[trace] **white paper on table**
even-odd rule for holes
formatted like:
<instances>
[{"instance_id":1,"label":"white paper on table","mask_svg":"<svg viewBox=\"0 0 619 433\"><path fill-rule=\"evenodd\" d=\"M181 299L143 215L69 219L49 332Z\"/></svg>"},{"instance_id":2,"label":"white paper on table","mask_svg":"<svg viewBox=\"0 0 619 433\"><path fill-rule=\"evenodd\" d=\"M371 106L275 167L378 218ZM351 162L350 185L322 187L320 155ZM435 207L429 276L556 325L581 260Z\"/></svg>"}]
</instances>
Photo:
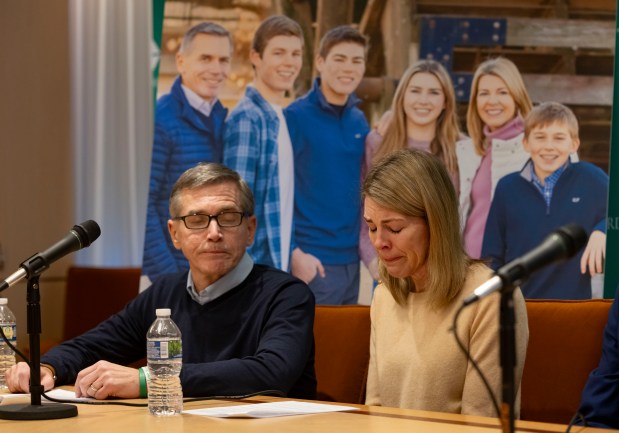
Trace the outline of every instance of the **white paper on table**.
<instances>
[{"instance_id":1,"label":"white paper on table","mask_svg":"<svg viewBox=\"0 0 619 433\"><path fill-rule=\"evenodd\" d=\"M72 402L96 401L96 399L91 397L79 397L79 398L75 396L75 391L66 390L58 388L55 388L50 391L46 392L47 396L57 399L68 400ZM41 397L44 399L46 397ZM48 402L50 400L45 400Z\"/></svg>"},{"instance_id":2,"label":"white paper on table","mask_svg":"<svg viewBox=\"0 0 619 433\"><path fill-rule=\"evenodd\" d=\"M220 407L184 410L182 414L189 414L225 418L264 418L295 415L299 415L331 412L357 410L355 407L293 401L284 401L282 402L265 403L229 406Z\"/></svg>"},{"instance_id":3,"label":"white paper on table","mask_svg":"<svg viewBox=\"0 0 619 433\"><path fill-rule=\"evenodd\" d=\"M76 392L57 388L46 392L47 395L56 399L60 399L72 402L91 401L95 399L88 397L82 397L78 398L74 396ZM30 394L24 393L19 394L15 393L16 394L0 394L0 404L12 404L16 403L29 402L31 398ZM45 398L44 396L41 396L41 403L53 403Z\"/></svg>"}]
</instances>

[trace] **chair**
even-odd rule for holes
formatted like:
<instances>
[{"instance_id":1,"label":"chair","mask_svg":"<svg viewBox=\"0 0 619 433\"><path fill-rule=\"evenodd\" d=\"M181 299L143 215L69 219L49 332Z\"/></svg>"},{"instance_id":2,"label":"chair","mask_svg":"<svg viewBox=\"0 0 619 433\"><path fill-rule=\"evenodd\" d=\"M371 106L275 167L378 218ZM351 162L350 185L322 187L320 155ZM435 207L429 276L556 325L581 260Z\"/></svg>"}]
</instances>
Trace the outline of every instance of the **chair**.
<instances>
[{"instance_id":1,"label":"chair","mask_svg":"<svg viewBox=\"0 0 619 433\"><path fill-rule=\"evenodd\" d=\"M589 374L598 364L601 353L603 333L612 301L598 299L579 301L547 300L526 300L529 328L529 340L521 387L521 419L527 420L567 424L578 408L581 394Z\"/></svg>"},{"instance_id":2,"label":"chair","mask_svg":"<svg viewBox=\"0 0 619 433\"><path fill-rule=\"evenodd\" d=\"M106 268L70 267L68 271L65 310L64 336L65 340L75 337L94 327L102 321L123 308L127 302L134 298L138 293L141 268Z\"/></svg>"},{"instance_id":3,"label":"chair","mask_svg":"<svg viewBox=\"0 0 619 433\"><path fill-rule=\"evenodd\" d=\"M612 300L565 301L561 300L526 300L530 334L521 387L521 419L525 420L567 424L578 408L581 394L589 374L599 363L603 334ZM316 373L318 384L317 399L347 403L363 403L369 362L370 317L368 306L320 306L316 307L314 330L316 349Z\"/></svg>"},{"instance_id":4,"label":"chair","mask_svg":"<svg viewBox=\"0 0 619 433\"><path fill-rule=\"evenodd\" d=\"M92 328L113 314L121 310L127 302L138 294L139 281L141 272L141 268L96 268L71 266L68 271L66 285L65 318L62 341L73 338ZM61 341L42 340L41 345L41 353L45 353L49 349Z\"/></svg>"},{"instance_id":5,"label":"chair","mask_svg":"<svg viewBox=\"0 0 619 433\"><path fill-rule=\"evenodd\" d=\"M315 365L317 380L317 400L333 401L345 403L364 403L369 361L370 327L370 320L369 307L360 305L340 306L317 305L314 325L315 347Z\"/></svg>"}]
</instances>

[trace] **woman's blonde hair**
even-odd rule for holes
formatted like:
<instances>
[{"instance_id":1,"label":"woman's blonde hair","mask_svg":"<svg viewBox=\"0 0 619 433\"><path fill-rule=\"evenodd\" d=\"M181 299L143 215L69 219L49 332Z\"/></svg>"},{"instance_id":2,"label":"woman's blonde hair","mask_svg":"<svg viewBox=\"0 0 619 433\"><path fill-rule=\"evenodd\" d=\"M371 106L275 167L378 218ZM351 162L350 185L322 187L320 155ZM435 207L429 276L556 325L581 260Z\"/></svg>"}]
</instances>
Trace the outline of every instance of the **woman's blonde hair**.
<instances>
[{"instance_id":1,"label":"woman's blonde hair","mask_svg":"<svg viewBox=\"0 0 619 433\"><path fill-rule=\"evenodd\" d=\"M370 197L380 206L407 216L425 218L429 232L429 244L426 262L427 282L423 290L428 293L430 305L437 308L448 305L459 293L463 286L469 265L474 262L465 254L460 229L457 196L451 180L443 164L435 156L419 150L406 149L396 151L379 160L368 174L363 183L362 190L363 199ZM410 291L417 289L411 277L397 278L390 275L384 265L379 261L380 277L398 304L405 305Z\"/></svg>"},{"instance_id":2,"label":"woman's blonde hair","mask_svg":"<svg viewBox=\"0 0 619 433\"><path fill-rule=\"evenodd\" d=\"M435 135L430 145L431 152L442 160L451 176L456 179L458 170L455 149L455 144L460 135L460 130L456 110L455 92L450 76L441 64L433 60L420 60L409 67L404 73L397 87L390 110L393 114L393 118L385 133L384 138L375 156L374 161L378 161L382 157L396 150L407 148L407 127L406 114L404 110L404 99L409 82L415 74L422 72L431 74L436 77L440 84L445 98L445 107L437 119Z\"/></svg>"},{"instance_id":3,"label":"woman's blonde hair","mask_svg":"<svg viewBox=\"0 0 619 433\"><path fill-rule=\"evenodd\" d=\"M525 86L521 75L518 69L514 63L506 58L500 57L484 61L478 67L473 78L471 89L467 114L467 131L473 142L477 155L484 155L486 150L483 131L484 124L478 113L476 102L480 79L486 75L492 75L501 79L505 84L515 102L517 112L522 118L526 117L532 108L532 103Z\"/></svg>"}]
</instances>

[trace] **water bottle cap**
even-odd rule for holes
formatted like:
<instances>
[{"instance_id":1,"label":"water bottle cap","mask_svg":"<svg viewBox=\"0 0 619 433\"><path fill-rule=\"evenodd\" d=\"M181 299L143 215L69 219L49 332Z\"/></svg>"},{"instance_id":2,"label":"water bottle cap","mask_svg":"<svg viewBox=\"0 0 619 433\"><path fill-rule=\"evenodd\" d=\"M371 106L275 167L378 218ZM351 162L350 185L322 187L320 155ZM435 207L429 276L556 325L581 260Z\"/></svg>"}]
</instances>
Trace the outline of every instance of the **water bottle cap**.
<instances>
[{"instance_id":1,"label":"water bottle cap","mask_svg":"<svg viewBox=\"0 0 619 433\"><path fill-rule=\"evenodd\" d=\"M8 298L0 298L0 305L4 305L8 304Z\"/></svg>"},{"instance_id":2,"label":"water bottle cap","mask_svg":"<svg viewBox=\"0 0 619 433\"><path fill-rule=\"evenodd\" d=\"M159 317L166 316L170 316L171 314L171 309L169 308L159 308L161 309L156 309L156 316Z\"/></svg>"}]
</instances>

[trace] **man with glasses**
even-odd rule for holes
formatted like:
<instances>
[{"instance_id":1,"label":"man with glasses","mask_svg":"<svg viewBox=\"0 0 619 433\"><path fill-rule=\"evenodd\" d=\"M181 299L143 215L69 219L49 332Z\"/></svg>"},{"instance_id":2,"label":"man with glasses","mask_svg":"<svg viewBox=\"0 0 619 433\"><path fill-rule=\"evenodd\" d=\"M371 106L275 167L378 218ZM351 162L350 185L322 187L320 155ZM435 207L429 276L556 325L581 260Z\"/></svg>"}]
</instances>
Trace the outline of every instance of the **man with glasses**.
<instances>
[{"instance_id":1,"label":"man with glasses","mask_svg":"<svg viewBox=\"0 0 619 433\"><path fill-rule=\"evenodd\" d=\"M243 396L256 393L276 394L309 399L314 398L316 389L313 338L314 297L306 284L286 273L271 267L255 264L245 250L252 243L256 228L253 197L249 188L236 172L218 163L204 163L188 170L175 183L170 198L170 216L168 228L175 247L181 250L189 262L189 271L161 276L122 310L90 331L50 350L42 357L41 382L46 389L75 382L76 396L135 398L144 395L138 370L126 366L146 356L146 332L155 319L156 308L170 308L173 319L182 331L183 365L180 378L185 396ZM22 362L7 371L7 382L12 392L27 392L30 374L28 365Z\"/></svg>"}]
</instances>

